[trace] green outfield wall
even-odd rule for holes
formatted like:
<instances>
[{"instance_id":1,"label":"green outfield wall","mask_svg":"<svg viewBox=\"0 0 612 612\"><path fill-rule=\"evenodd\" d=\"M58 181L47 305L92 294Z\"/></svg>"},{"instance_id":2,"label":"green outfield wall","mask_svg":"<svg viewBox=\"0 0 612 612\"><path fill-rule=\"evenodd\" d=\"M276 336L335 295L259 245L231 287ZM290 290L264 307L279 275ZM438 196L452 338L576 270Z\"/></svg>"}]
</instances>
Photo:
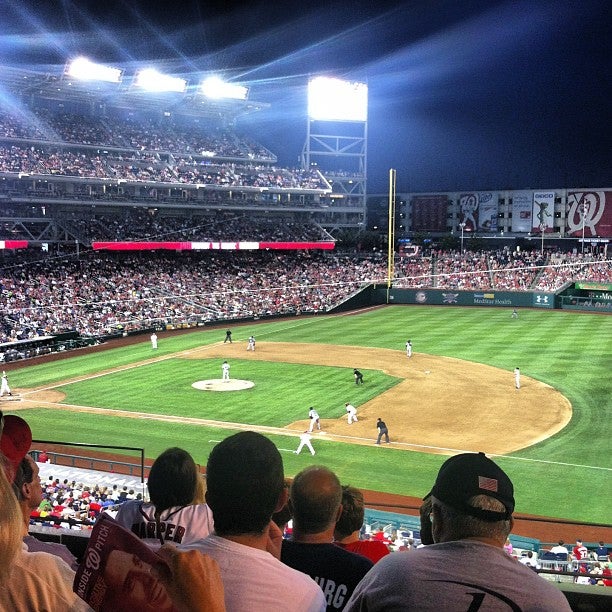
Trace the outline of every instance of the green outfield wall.
<instances>
[{"instance_id":1,"label":"green outfield wall","mask_svg":"<svg viewBox=\"0 0 612 612\"><path fill-rule=\"evenodd\" d=\"M383 285L372 285L345 301L337 310L347 310L383 304L403 304L496 307L512 308L519 307L553 309L561 306L560 300L554 293L540 292L516 292L491 290L481 291L440 290L432 289L408 289L388 288Z\"/></svg>"}]
</instances>

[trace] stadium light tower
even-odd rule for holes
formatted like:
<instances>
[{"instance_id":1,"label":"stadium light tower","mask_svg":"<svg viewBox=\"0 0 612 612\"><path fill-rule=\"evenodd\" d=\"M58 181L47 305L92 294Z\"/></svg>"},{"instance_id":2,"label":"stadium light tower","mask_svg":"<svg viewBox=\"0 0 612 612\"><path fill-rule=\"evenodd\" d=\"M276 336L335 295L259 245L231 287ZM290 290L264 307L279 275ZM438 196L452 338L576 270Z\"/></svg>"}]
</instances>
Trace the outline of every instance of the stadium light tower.
<instances>
[{"instance_id":1,"label":"stadium light tower","mask_svg":"<svg viewBox=\"0 0 612 612\"><path fill-rule=\"evenodd\" d=\"M366 83L346 80L325 76L315 76L308 81L308 124L306 141L302 150L301 163L304 170L317 169L329 182L332 188L331 203L321 221L323 225L333 229L340 226L358 229L364 227L366 214L367 152L368 87Z\"/></svg>"},{"instance_id":2,"label":"stadium light tower","mask_svg":"<svg viewBox=\"0 0 612 612\"><path fill-rule=\"evenodd\" d=\"M309 82L308 101L308 114L310 119L322 121L334 121L365 122L367 118L368 89L366 84L346 81L330 77L320 76L314 78Z\"/></svg>"}]
</instances>

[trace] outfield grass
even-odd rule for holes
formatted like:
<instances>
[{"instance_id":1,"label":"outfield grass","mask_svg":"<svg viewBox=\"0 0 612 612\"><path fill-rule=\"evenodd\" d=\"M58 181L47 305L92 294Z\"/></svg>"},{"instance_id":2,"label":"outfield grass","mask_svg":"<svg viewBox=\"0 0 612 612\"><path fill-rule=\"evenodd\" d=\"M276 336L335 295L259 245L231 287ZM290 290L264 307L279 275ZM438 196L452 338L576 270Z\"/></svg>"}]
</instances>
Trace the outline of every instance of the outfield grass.
<instances>
[{"instance_id":1,"label":"outfield grass","mask_svg":"<svg viewBox=\"0 0 612 612\"><path fill-rule=\"evenodd\" d=\"M403 350L406 339L411 338L415 352L442 355L488 364L510 371L519 366L523 374L554 386L572 401L573 419L561 432L543 442L498 460L516 482L517 511L584 521L611 523L612 460L610 452L612 393L612 316L539 310L523 310L515 321L506 309L392 306L357 314L289 319L234 328L234 340L245 340L253 332L259 341L306 342L387 348ZM348 369L232 360L232 376L248 366L249 378L257 380L256 388L239 393L221 394L196 392L189 386L195 379L220 378L219 360L187 360L173 355L178 352L220 341L225 333L219 330L204 330L171 338L162 334L156 357L167 355L169 360L60 387L69 403L277 426L305 418L308 405L316 405L325 416L341 416L348 383L351 387L351 400L358 405L393 385L397 380L371 369L376 364L355 364L367 372L368 384L356 389ZM203 465L214 443L232 432L224 429L144 420L125 420L115 417L32 409L25 416L32 425L35 438L145 447L148 457L153 457L172 444L183 446ZM428 492L442 459L436 455L322 441L317 446L316 460L335 470L344 482L370 489L419 496ZM140 344L19 369L10 376L14 387L53 385L68 378L132 364L152 357L148 337ZM283 454L288 476L312 462L310 455L293 456L295 437L270 435ZM521 422L510 422L499 434L516 436Z\"/></svg>"}]
</instances>

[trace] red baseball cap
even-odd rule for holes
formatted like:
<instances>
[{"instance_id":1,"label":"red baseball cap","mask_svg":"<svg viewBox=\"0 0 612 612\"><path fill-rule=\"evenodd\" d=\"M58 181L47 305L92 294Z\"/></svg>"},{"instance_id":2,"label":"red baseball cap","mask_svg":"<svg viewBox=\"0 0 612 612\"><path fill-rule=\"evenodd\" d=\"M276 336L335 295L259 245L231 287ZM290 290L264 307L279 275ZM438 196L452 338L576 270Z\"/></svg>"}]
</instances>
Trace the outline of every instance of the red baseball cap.
<instances>
[{"instance_id":1,"label":"red baseball cap","mask_svg":"<svg viewBox=\"0 0 612 612\"><path fill-rule=\"evenodd\" d=\"M8 415L4 416L0 410L0 450L4 456L8 460L8 464L5 469L9 482L13 481L17 468L30 449L32 440L32 435L30 427L25 420L18 416L14 415Z\"/></svg>"}]
</instances>

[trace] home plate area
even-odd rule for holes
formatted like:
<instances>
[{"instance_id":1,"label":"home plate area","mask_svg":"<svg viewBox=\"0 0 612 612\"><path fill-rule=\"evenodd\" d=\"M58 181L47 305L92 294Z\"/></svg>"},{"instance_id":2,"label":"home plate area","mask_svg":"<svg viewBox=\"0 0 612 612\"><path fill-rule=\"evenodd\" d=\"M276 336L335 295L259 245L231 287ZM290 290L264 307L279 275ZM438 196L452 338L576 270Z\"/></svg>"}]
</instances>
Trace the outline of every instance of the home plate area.
<instances>
[{"instance_id":1,"label":"home plate area","mask_svg":"<svg viewBox=\"0 0 612 612\"><path fill-rule=\"evenodd\" d=\"M243 390L254 387L254 382L246 380L232 379L228 380L216 379L211 379L194 382L192 385L193 388L206 391L234 391Z\"/></svg>"}]
</instances>

